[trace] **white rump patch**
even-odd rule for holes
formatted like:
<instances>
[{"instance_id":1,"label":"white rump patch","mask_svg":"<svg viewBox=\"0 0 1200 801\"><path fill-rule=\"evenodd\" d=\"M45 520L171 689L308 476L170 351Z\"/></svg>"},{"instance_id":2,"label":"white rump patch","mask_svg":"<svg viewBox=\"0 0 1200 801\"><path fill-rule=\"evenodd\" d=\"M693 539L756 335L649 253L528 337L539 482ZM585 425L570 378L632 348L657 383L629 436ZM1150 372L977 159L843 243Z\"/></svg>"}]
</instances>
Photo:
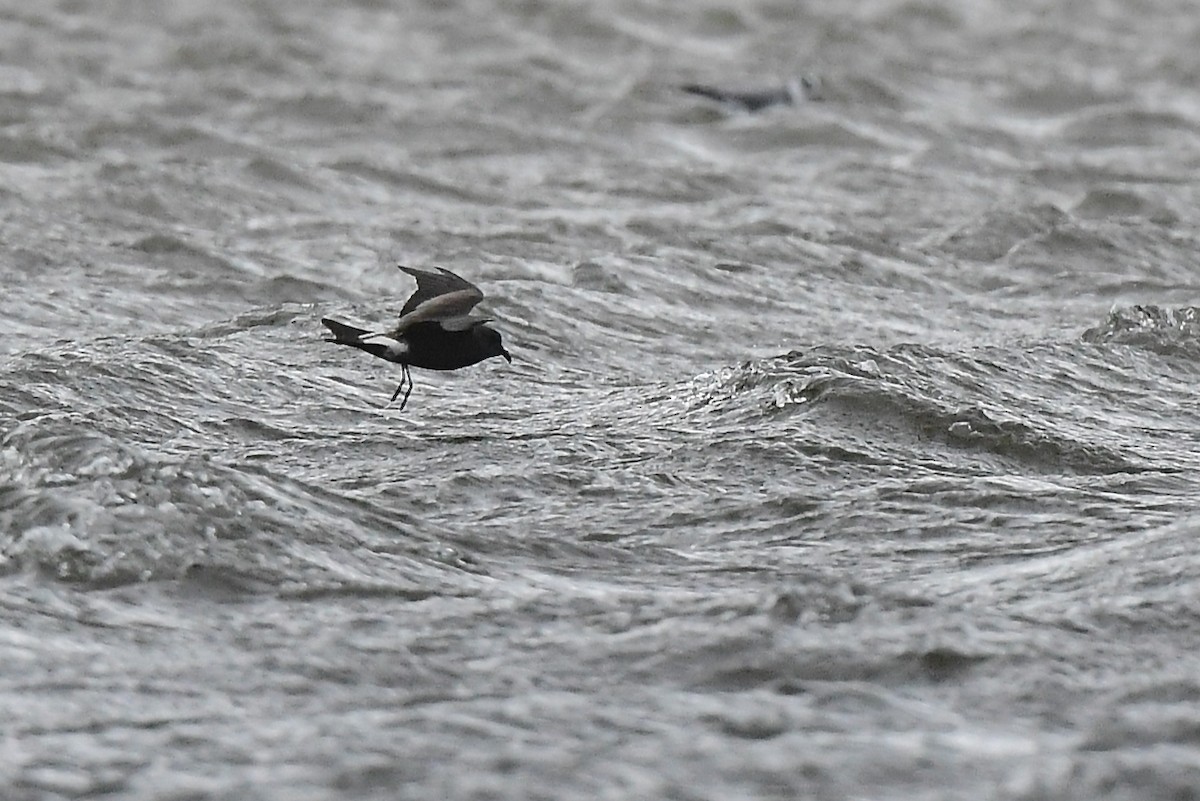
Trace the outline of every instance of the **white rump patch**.
<instances>
[{"instance_id":1,"label":"white rump patch","mask_svg":"<svg viewBox=\"0 0 1200 801\"><path fill-rule=\"evenodd\" d=\"M409 347L407 343L381 333L370 333L359 338L359 341L365 344L381 344L385 346L389 358L398 358L408 353Z\"/></svg>"}]
</instances>

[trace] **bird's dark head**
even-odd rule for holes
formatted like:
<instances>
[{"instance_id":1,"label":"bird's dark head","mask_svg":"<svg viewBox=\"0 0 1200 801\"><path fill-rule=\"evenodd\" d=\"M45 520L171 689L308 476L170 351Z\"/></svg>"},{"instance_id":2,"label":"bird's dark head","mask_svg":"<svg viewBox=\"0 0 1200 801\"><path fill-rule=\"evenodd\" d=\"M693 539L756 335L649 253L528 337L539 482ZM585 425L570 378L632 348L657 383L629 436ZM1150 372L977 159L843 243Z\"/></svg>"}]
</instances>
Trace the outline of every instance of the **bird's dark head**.
<instances>
[{"instance_id":1,"label":"bird's dark head","mask_svg":"<svg viewBox=\"0 0 1200 801\"><path fill-rule=\"evenodd\" d=\"M474 335L486 354L485 358L496 356L501 356L511 363L512 359L510 353L503 347L501 333L483 324L475 326Z\"/></svg>"}]
</instances>

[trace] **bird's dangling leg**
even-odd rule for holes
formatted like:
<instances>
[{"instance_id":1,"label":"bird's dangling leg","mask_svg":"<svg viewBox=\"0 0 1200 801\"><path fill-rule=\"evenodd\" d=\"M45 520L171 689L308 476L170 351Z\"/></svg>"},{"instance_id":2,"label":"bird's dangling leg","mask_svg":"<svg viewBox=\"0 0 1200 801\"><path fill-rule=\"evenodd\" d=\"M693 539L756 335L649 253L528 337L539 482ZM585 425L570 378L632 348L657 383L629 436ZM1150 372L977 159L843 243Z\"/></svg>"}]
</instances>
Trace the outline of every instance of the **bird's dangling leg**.
<instances>
[{"instance_id":1,"label":"bird's dangling leg","mask_svg":"<svg viewBox=\"0 0 1200 801\"><path fill-rule=\"evenodd\" d=\"M400 383L389 402L389 405L395 401L407 384L407 390L401 403L400 410L404 409L412 389L412 380L410 371L407 364L402 364L402 379Z\"/></svg>"},{"instance_id":2,"label":"bird's dangling leg","mask_svg":"<svg viewBox=\"0 0 1200 801\"><path fill-rule=\"evenodd\" d=\"M407 363L404 367L404 372L408 379L408 387L402 400L400 410L404 409L406 405L413 388L413 380Z\"/></svg>"}]
</instances>

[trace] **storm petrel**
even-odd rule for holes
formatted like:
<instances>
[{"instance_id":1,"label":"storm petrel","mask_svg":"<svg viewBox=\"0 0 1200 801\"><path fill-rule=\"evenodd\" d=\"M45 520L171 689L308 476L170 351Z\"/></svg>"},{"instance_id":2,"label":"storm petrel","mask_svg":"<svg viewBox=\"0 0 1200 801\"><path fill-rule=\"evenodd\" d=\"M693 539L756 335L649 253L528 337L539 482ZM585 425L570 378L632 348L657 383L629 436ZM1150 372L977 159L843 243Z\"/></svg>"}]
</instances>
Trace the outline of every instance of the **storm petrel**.
<instances>
[{"instance_id":1,"label":"storm petrel","mask_svg":"<svg viewBox=\"0 0 1200 801\"><path fill-rule=\"evenodd\" d=\"M760 90L737 91L724 89L702 84L687 84L680 87L682 91L718 102L729 108L752 113L777 105L792 105L805 99L814 100L821 100L819 79L806 76L798 80L790 80L782 87Z\"/></svg>"},{"instance_id":2,"label":"storm petrel","mask_svg":"<svg viewBox=\"0 0 1200 801\"><path fill-rule=\"evenodd\" d=\"M485 297L477 287L459 276L442 268L436 272L398 265L399 269L416 278L418 288L406 302L394 327L385 332L374 332L326 318L321 321L332 333L334 338L327 341L351 346L400 365L403 371L401 383L388 403L394 402L408 384L400 408L404 409L413 387L410 367L438 370L453 370L472 365L494 356L501 356L511 363L511 356L502 345L501 334L486 324L491 318L473 316L469 313Z\"/></svg>"}]
</instances>

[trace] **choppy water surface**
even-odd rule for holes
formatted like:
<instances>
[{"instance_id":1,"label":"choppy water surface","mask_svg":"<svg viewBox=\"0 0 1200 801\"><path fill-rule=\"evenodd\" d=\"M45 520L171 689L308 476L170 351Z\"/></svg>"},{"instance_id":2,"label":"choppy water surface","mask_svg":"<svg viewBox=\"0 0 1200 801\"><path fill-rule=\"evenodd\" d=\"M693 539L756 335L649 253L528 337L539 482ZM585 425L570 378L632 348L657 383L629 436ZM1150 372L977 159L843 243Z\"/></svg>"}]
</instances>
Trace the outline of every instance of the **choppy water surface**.
<instances>
[{"instance_id":1,"label":"choppy water surface","mask_svg":"<svg viewBox=\"0 0 1200 801\"><path fill-rule=\"evenodd\" d=\"M0 641L0 796L24 799L1194 798L1200 786L1200 561L1196 554L1200 347L1197 297L1200 23L1189 3L713 2L118 2L0 3ZM407 410L385 407L400 374L393 365L322 342L321 315L388 322L413 288L394 263L447 267L478 283L514 357L446 375L419 371ZM747 115L681 92L685 82L768 90L801 75L819 78L820 97Z\"/></svg>"}]
</instances>

